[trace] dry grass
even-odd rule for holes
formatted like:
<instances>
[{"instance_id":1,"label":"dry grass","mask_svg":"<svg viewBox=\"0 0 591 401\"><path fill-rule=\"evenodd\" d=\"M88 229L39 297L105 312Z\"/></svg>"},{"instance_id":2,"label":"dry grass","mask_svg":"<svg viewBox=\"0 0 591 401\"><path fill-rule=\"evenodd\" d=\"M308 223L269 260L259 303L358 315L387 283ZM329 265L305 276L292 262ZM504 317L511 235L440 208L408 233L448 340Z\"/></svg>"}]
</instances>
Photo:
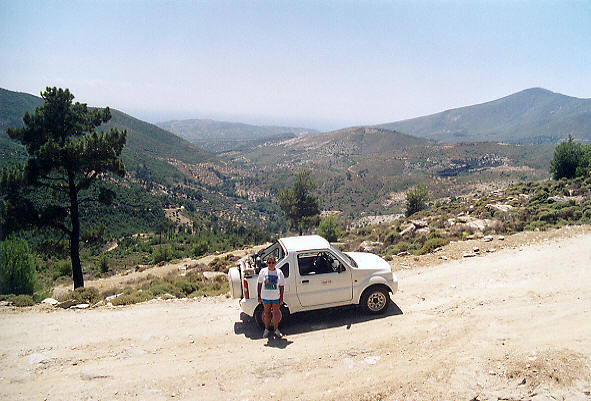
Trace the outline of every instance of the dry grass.
<instances>
[{"instance_id":1,"label":"dry grass","mask_svg":"<svg viewBox=\"0 0 591 401\"><path fill-rule=\"evenodd\" d=\"M548 350L528 355L522 355L516 358L505 361L505 376L510 379L525 379L525 384L532 390L541 385L547 384L566 388L571 387L579 381L584 381L589 382L591 379L591 367L588 360L582 354L565 349L560 350Z\"/></svg>"}]
</instances>

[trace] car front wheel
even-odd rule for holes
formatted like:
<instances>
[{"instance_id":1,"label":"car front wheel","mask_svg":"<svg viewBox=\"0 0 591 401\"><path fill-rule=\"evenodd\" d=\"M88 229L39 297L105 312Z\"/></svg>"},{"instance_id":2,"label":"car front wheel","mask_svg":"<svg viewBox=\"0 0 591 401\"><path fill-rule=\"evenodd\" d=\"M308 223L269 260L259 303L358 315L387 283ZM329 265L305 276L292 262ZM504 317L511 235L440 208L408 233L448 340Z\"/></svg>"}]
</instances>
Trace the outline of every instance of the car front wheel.
<instances>
[{"instance_id":1,"label":"car front wheel","mask_svg":"<svg viewBox=\"0 0 591 401\"><path fill-rule=\"evenodd\" d=\"M388 292L384 289L380 287L373 287L368 289L363 293L360 304L364 311L369 314L379 314L384 313L387 309L390 302L390 298Z\"/></svg>"}]
</instances>

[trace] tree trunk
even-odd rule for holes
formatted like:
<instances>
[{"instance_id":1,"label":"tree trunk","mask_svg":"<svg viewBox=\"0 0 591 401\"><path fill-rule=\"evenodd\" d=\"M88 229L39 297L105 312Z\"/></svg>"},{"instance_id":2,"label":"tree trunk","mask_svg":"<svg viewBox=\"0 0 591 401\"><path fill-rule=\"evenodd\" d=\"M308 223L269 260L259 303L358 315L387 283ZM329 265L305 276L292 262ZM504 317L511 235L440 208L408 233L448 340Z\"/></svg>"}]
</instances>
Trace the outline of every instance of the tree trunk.
<instances>
[{"instance_id":1,"label":"tree trunk","mask_svg":"<svg viewBox=\"0 0 591 401\"><path fill-rule=\"evenodd\" d=\"M72 224L72 228L70 234L70 252L74 285L74 289L81 287L84 287L84 281L81 266L79 251L80 229L79 212L79 208L77 196L78 192L76 187L73 173L69 171L69 185L70 207L70 215Z\"/></svg>"}]
</instances>

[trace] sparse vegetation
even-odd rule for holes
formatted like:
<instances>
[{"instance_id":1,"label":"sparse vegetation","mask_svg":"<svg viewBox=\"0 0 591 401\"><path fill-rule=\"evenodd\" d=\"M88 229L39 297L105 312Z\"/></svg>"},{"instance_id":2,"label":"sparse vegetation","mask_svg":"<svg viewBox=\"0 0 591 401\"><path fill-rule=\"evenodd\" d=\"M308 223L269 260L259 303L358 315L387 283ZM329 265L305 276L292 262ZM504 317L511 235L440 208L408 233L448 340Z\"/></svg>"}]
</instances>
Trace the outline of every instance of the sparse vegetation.
<instances>
[{"instance_id":1,"label":"sparse vegetation","mask_svg":"<svg viewBox=\"0 0 591 401\"><path fill-rule=\"evenodd\" d=\"M201 296L213 296L223 294L229 292L229 286L225 276L217 276L212 280L205 279L202 273L196 272L190 272L184 277L168 276L164 278L152 280L147 284L138 289L125 288L121 295L116 298L112 301L113 305L127 305L145 301L163 295L179 298Z\"/></svg>"},{"instance_id":2,"label":"sparse vegetation","mask_svg":"<svg viewBox=\"0 0 591 401\"><path fill-rule=\"evenodd\" d=\"M573 179L549 180L537 182L526 182L510 185L502 191L495 191L489 194L479 193L442 202L438 201L432 209L419 212L406 219L400 219L393 223L369 226L352 230L344 234L347 250L357 250L361 241L374 241L382 244L381 253L384 257L405 252L417 255L428 253L452 241L476 238L488 234L508 234L525 230L546 230L550 228L558 228L567 224L591 224L591 177L580 177Z\"/></svg>"}]
</instances>

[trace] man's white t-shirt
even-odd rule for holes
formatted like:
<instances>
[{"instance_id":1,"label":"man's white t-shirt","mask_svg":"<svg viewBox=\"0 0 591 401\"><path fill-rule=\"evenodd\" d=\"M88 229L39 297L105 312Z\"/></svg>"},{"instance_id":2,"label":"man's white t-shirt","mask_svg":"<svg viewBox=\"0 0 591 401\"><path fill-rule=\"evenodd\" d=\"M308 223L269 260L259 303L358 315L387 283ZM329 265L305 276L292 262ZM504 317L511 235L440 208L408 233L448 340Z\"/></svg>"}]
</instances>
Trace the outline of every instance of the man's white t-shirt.
<instances>
[{"instance_id":1,"label":"man's white t-shirt","mask_svg":"<svg viewBox=\"0 0 591 401\"><path fill-rule=\"evenodd\" d=\"M279 286L285 286L285 279L282 271L276 268L275 270L271 271L267 268L263 268L260 272L258 278L258 283L262 283L261 292L261 298L267 300L276 300L280 299L280 293Z\"/></svg>"}]
</instances>

